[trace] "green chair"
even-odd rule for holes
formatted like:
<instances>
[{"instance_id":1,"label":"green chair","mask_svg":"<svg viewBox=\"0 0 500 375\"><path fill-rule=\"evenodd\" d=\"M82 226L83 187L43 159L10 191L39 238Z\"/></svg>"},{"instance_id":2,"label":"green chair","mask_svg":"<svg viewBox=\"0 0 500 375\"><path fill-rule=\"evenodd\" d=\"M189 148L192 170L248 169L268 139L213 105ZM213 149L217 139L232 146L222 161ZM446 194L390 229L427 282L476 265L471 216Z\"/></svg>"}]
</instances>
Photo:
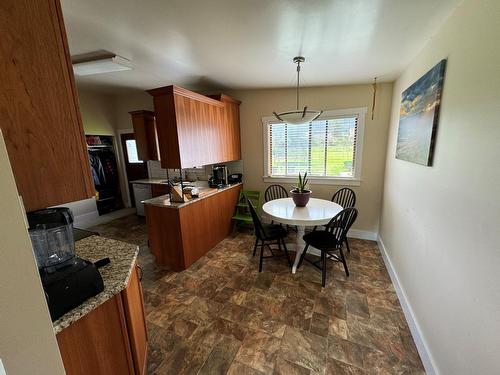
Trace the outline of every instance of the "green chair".
<instances>
[{"instance_id":1,"label":"green chair","mask_svg":"<svg viewBox=\"0 0 500 375\"><path fill-rule=\"evenodd\" d=\"M236 206L234 215L232 218L234 221L234 230L241 225L246 225L253 226L253 222L252 218L246 199L248 198L259 211L261 207L261 191L245 190L240 190L239 197Z\"/></svg>"}]
</instances>

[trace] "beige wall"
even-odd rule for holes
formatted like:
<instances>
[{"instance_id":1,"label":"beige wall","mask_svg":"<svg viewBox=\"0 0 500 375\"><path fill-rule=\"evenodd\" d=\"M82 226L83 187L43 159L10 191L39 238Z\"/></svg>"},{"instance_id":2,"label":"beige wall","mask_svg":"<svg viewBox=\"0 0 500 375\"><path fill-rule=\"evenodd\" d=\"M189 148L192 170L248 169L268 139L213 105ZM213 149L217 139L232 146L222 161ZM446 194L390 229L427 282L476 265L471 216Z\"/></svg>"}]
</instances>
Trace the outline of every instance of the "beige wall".
<instances>
[{"instance_id":1,"label":"beige wall","mask_svg":"<svg viewBox=\"0 0 500 375\"><path fill-rule=\"evenodd\" d=\"M79 95L80 107L84 128L85 134L94 135L115 135L115 122L114 97L97 92L82 90L77 91Z\"/></svg>"},{"instance_id":2,"label":"beige wall","mask_svg":"<svg viewBox=\"0 0 500 375\"><path fill-rule=\"evenodd\" d=\"M64 374L64 371L47 306L45 300L42 288L24 219L24 211L22 210L2 135L0 130L0 212L7 213L0 216L0 358L8 374Z\"/></svg>"},{"instance_id":3,"label":"beige wall","mask_svg":"<svg viewBox=\"0 0 500 375\"><path fill-rule=\"evenodd\" d=\"M359 85L305 88L301 89L301 103L306 104L311 108L327 110L361 107L367 107L369 110L366 116L364 139L361 182L360 186L351 188L356 191L359 216L353 228L376 233L378 229L378 225L381 203L387 134L392 96L392 84L385 83L378 86L375 119L371 121L371 110L372 90L371 85ZM263 135L261 117L272 116L272 111L280 111L295 107L295 89L270 89L268 90L240 90L227 93L243 102L240 108L242 152L244 171L245 188L264 191L270 184L263 182L264 168L264 156ZM310 184L314 197L328 199L342 186ZM290 189L292 184L282 184Z\"/></svg>"},{"instance_id":4,"label":"beige wall","mask_svg":"<svg viewBox=\"0 0 500 375\"><path fill-rule=\"evenodd\" d=\"M409 66L395 83L387 157L383 209L380 235L396 272L437 371L442 374L500 374L500 211L500 49L498 45L500 34L500 1L467 0L454 13L439 32ZM395 159L395 153L401 92L443 58L448 58L438 133L433 167L426 167Z\"/></svg>"},{"instance_id":5,"label":"beige wall","mask_svg":"<svg viewBox=\"0 0 500 375\"><path fill-rule=\"evenodd\" d=\"M129 113L130 111L141 110L154 110L153 101L153 97L144 91L137 91L122 95L115 96L114 101L114 107L116 118L116 129L132 129L132 124L131 117Z\"/></svg>"},{"instance_id":6,"label":"beige wall","mask_svg":"<svg viewBox=\"0 0 500 375\"><path fill-rule=\"evenodd\" d=\"M85 134L92 135L107 135L114 136L119 171L120 187L123 200L125 206L130 206L130 200L128 187L126 183L126 174L124 166L123 154L119 130L132 127L129 114L124 103L132 102L133 103L137 100L135 95L126 95L120 96L104 94L100 92L86 90L80 88L78 92L79 96L80 108ZM82 201L77 203L72 207L77 215L81 215L83 221L94 220L97 210L95 203Z\"/></svg>"}]
</instances>

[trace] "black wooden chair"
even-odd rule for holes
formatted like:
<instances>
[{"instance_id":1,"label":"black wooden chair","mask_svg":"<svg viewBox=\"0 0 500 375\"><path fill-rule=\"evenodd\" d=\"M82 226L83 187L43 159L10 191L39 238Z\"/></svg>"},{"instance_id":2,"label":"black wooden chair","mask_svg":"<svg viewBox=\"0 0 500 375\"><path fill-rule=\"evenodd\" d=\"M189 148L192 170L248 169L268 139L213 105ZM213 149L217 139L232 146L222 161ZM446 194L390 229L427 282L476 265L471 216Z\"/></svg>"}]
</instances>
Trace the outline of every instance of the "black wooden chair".
<instances>
[{"instance_id":1,"label":"black wooden chair","mask_svg":"<svg viewBox=\"0 0 500 375\"><path fill-rule=\"evenodd\" d=\"M344 208L355 207L356 199L356 194L352 189L348 188L342 188L335 192L331 199L331 201L338 204ZM346 235L344 242L346 245L348 253L350 249L347 237ZM315 226L313 230L317 230Z\"/></svg>"},{"instance_id":2,"label":"black wooden chair","mask_svg":"<svg viewBox=\"0 0 500 375\"><path fill-rule=\"evenodd\" d=\"M276 199L287 198L288 198L288 191L282 186L277 184L273 184L268 187L265 191L264 196L265 202L268 202ZM297 231L297 227L295 226L291 228L295 231ZM290 229L290 225L286 225L287 230ZM275 223L271 220L271 224Z\"/></svg>"},{"instance_id":3,"label":"black wooden chair","mask_svg":"<svg viewBox=\"0 0 500 375\"><path fill-rule=\"evenodd\" d=\"M306 244L298 265L300 267L304 259L311 263L315 267L322 271L322 286L325 287L326 283L327 259L340 262L343 264L346 276L349 276L348 267L342 249L342 245L350 228L356 219L358 213L357 209L351 207L343 210L331 220L324 230L318 230L310 232L303 237ZM313 246L321 251L321 259L316 261L309 260L305 257L309 246ZM319 265L321 262L321 268Z\"/></svg>"},{"instance_id":4,"label":"black wooden chair","mask_svg":"<svg viewBox=\"0 0 500 375\"><path fill-rule=\"evenodd\" d=\"M255 208L250 200L247 200L248 206L252 217L256 239L253 252L254 257L260 241L260 249L259 272L262 272L263 263L263 259L278 256L273 251L270 245L277 244L279 251L285 251L282 256L286 256L289 266L292 267L292 265L284 239L285 239L288 233L281 225L264 224L262 223L257 213ZM264 256L264 247L267 246L272 255L268 256Z\"/></svg>"},{"instance_id":5,"label":"black wooden chair","mask_svg":"<svg viewBox=\"0 0 500 375\"><path fill-rule=\"evenodd\" d=\"M288 192L283 186L276 184L272 185L270 185L265 191L264 196L265 202L266 202L277 199L283 198L287 198L288 196Z\"/></svg>"},{"instance_id":6,"label":"black wooden chair","mask_svg":"<svg viewBox=\"0 0 500 375\"><path fill-rule=\"evenodd\" d=\"M336 203L343 207L344 208L355 207L356 199L356 195L354 191L352 189L348 188L343 188L339 190L332 196L332 197L331 201ZM344 242L346 245L348 253L349 251L350 253L350 249L348 241L347 236L345 236Z\"/></svg>"},{"instance_id":7,"label":"black wooden chair","mask_svg":"<svg viewBox=\"0 0 500 375\"><path fill-rule=\"evenodd\" d=\"M332 197L331 201L336 203L340 205L344 208L353 207L355 207L356 199L356 195L354 191L352 189L348 188L343 188L334 193Z\"/></svg>"}]
</instances>

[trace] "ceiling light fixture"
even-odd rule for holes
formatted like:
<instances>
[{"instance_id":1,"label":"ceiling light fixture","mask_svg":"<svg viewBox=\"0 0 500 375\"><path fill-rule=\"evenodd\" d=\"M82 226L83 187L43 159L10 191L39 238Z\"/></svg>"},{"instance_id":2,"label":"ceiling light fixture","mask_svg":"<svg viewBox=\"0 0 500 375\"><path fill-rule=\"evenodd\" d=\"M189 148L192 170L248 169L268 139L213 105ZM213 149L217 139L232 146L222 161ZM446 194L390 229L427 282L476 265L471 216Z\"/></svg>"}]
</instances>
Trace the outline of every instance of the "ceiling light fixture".
<instances>
[{"instance_id":1,"label":"ceiling light fixture","mask_svg":"<svg viewBox=\"0 0 500 375\"><path fill-rule=\"evenodd\" d=\"M277 119L285 123L290 124L297 125L301 124L308 123L318 118L324 111L320 111L308 110L306 105L303 109L299 109L299 100L300 78L300 64L305 62L305 58L301 56L293 57L293 63L297 64L297 78L296 101L296 110L278 113L274 112L273 113Z\"/></svg>"},{"instance_id":2,"label":"ceiling light fixture","mask_svg":"<svg viewBox=\"0 0 500 375\"><path fill-rule=\"evenodd\" d=\"M130 70L134 68L129 60L117 55L113 55L115 56L111 56L85 61L81 61L73 63L73 70L75 75L79 76L83 76L106 73L119 71Z\"/></svg>"}]
</instances>

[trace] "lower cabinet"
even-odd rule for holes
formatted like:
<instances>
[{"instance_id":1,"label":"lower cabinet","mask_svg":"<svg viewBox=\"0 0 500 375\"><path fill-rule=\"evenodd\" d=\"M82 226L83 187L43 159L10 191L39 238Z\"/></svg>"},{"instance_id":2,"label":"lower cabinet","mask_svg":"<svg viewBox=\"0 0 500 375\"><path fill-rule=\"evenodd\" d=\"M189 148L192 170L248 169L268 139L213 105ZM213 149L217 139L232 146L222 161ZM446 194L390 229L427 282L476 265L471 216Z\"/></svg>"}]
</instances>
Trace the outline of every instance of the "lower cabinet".
<instances>
[{"instance_id":1,"label":"lower cabinet","mask_svg":"<svg viewBox=\"0 0 500 375\"><path fill-rule=\"evenodd\" d=\"M209 196L202 198L178 208L170 207L164 207L146 204L145 209L148 232L149 247L155 258L157 265L164 266L176 271L181 271L188 268L225 238L231 234L233 227L232 217L238 200L241 185L235 185Z\"/></svg>"},{"instance_id":2,"label":"lower cabinet","mask_svg":"<svg viewBox=\"0 0 500 375\"><path fill-rule=\"evenodd\" d=\"M135 264L127 288L104 303L65 329L60 332L56 336L64 365L67 374L75 375L84 374L146 374L147 342L147 336L142 289L140 282L140 268Z\"/></svg>"},{"instance_id":3,"label":"lower cabinet","mask_svg":"<svg viewBox=\"0 0 500 375\"><path fill-rule=\"evenodd\" d=\"M168 194L170 189L168 185L164 184L153 184L151 185L152 197L157 197L163 195Z\"/></svg>"}]
</instances>

